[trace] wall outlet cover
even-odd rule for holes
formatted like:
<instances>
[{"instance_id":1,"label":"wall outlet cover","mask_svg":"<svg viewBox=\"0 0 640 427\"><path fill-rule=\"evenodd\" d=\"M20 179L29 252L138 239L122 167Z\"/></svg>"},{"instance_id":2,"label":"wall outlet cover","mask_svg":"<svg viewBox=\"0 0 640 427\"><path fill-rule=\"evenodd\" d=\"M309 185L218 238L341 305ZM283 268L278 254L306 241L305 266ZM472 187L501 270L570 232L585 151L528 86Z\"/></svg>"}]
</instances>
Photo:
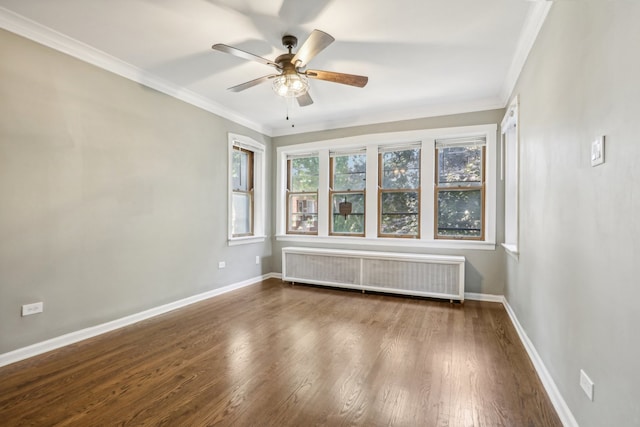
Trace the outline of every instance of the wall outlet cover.
<instances>
[{"instance_id":1,"label":"wall outlet cover","mask_svg":"<svg viewBox=\"0 0 640 427\"><path fill-rule=\"evenodd\" d=\"M23 317L43 312L43 302L38 302L34 303L22 305L22 310L21 312Z\"/></svg>"}]
</instances>

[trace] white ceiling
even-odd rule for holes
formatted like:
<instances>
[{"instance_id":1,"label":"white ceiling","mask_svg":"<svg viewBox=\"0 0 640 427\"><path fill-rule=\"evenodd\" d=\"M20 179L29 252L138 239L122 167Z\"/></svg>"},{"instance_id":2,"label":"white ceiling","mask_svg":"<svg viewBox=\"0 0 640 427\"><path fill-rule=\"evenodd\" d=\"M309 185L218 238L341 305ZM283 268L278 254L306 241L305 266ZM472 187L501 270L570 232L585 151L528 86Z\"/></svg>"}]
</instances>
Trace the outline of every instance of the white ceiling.
<instances>
[{"instance_id":1,"label":"white ceiling","mask_svg":"<svg viewBox=\"0 0 640 427\"><path fill-rule=\"evenodd\" d=\"M269 135L281 135L306 131L503 107L551 2L515 0L181 0L0 0L0 24L5 28L165 92ZM270 67L211 50L212 43L224 43L272 60L285 51L281 44L281 35L292 34L299 37L299 47L312 30L317 28L331 34L337 40L311 61L309 68L369 76L369 84L363 89L312 79L310 93L315 103L306 107L291 106L287 122L287 102L274 94L268 82L236 94L226 88L272 73Z\"/></svg>"}]
</instances>

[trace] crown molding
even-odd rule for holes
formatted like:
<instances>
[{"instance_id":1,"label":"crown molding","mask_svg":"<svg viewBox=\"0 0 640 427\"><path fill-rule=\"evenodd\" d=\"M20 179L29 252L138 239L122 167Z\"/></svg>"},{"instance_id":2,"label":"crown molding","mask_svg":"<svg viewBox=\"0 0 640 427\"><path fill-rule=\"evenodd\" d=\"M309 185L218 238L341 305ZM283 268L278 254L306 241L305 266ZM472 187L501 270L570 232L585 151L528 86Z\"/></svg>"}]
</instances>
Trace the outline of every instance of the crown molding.
<instances>
[{"instance_id":1,"label":"crown molding","mask_svg":"<svg viewBox=\"0 0 640 427\"><path fill-rule=\"evenodd\" d=\"M324 121L307 125L298 125L294 128L287 127L281 128L273 128L271 137L275 137L337 129L371 125L383 125L398 122L416 120L449 115L461 114L505 108L505 104L501 99L495 98L488 98L482 100L476 101L434 105L418 106L408 109L389 110L374 112L368 112L366 116L352 117L340 120Z\"/></svg>"},{"instance_id":2,"label":"crown molding","mask_svg":"<svg viewBox=\"0 0 640 427\"><path fill-rule=\"evenodd\" d=\"M70 56L160 92L263 134L268 135L272 133L271 129L247 119L241 115L194 92L178 86L163 79L143 69L137 67L70 37L13 12L0 6L0 28L16 34Z\"/></svg>"},{"instance_id":3,"label":"crown molding","mask_svg":"<svg viewBox=\"0 0 640 427\"><path fill-rule=\"evenodd\" d=\"M477 111L505 108L513 91L531 49L551 7L553 1L531 1L531 8L519 38L513 59L499 95L494 99L487 99L469 103L419 107L408 110L388 111L370 114L365 117L352 117L341 120L323 121L309 125L301 125L294 128L272 128L248 119L244 116L201 95L167 81L145 70L130 64L104 52L4 8L0 6L0 27L6 30L115 74L148 87L270 137L274 137L340 128L378 124Z\"/></svg>"},{"instance_id":4,"label":"crown molding","mask_svg":"<svg viewBox=\"0 0 640 427\"><path fill-rule=\"evenodd\" d=\"M515 53L503 85L500 96L504 108L508 103L510 98L524 66L530 52L552 6L553 2L546 0L530 0L531 7L517 43Z\"/></svg>"}]
</instances>

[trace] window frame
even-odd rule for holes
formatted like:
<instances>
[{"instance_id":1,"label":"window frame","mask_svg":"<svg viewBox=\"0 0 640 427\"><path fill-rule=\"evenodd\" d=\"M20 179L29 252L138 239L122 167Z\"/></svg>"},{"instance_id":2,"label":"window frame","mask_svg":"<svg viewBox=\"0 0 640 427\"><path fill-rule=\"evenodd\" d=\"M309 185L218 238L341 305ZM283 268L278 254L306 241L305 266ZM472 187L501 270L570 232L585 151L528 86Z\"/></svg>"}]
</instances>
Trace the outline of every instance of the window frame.
<instances>
[{"instance_id":1,"label":"window frame","mask_svg":"<svg viewBox=\"0 0 640 427\"><path fill-rule=\"evenodd\" d=\"M486 142L482 145L481 160L481 180L479 184L448 186L440 185L439 178L440 160L439 152L440 148L436 145L434 148L435 152L434 157L435 162L434 179L434 212L433 216L434 220L434 239L443 240L457 240L484 241L485 237L485 215L486 202L485 198L486 190ZM480 191L480 213L481 221L480 236L469 236L453 235L449 236L439 234L439 226L438 222L439 214L439 194L443 191L457 191L461 192L470 191Z\"/></svg>"},{"instance_id":2,"label":"window frame","mask_svg":"<svg viewBox=\"0 0 640 427\"><path fill-rule=\"evenodd\" d=\"M378 152L378 203L377 214L378 218L377 229L377 236L380 238L392 238L415 239L420 239L421 230L422 208L421 200L422 190L421 192L423 175L422 170L422 161L423 149L422 145L413 147L409 144L395 147L379 147ZM417 224L417 234L383 233L382 228L383 205L382 202L383 194L389 194L392 193L416 193L418 201ZM419 166L418 170L419 176L417 188L383 188L384 173L383 156L385 152L404 151L409 150L419 148L418 161Z\"/></svg>"},{"instance_id":3,"label":"window frame","mask_svg":"<svg viewBox=\"0 0 640 427\"><path fill-rule=\"evenodd\" d=\"M425 248L495 250L496 229L497 171L497 151L496 147L498 124L486 124L445 128L423 129L408 131L368 134L293 144L276 147L275 216L275 240L300 244L356 245L373 248ZM485 171L485 217L483 221L485 229L484 240L451 240L434 238L434 191L432 177L434 173L435 139L481 136L486 137ZM420 238L394 238L378 237L378 156L380 147L408 145L417 142L421 143L421 172L422 182L420 190ZM364 237L330 235L329 158L331 152L344 151L349 150L366 150L367 162L366 200L365 205L367 218ZM295 235L286 233L286 210L287 156L312 152L319 154L318 222L318 235Z\"/></svg>"},{"instance_id":4,"label":"window frame","mask_svg":"<svg viewBox=\"0 0 640 427\"><path fill-rule=\"evenodd\" d=\"M249 220L249 229L248 233L233 233L233 221L231 218L232 236L233 238L246 237L254 235L254 189L255 184L254 177L254 152L236 145L234 145L232 150L247 154L247 173L246 179L248 184L246 190L238 189L231 187L232 195L240 194L248 196L249 202L249 211L247 216ZM233 205L232 207L232 214L233 212ZM234 154L232 153L232 159ZM232 163L233 165L233 158Z\"/></svg>"},{"instance_id":5,"label":"window frame","mask_svg":"<svg viewBox=\"0 0 640 427\"><path fill-rule=\"evenodd\" d=\"M232 133L228 133L228 154L227 165L228 169L227 173L228 177L228 196L227 200L228 208L228 216L227 225L228 231L227 242L229 246L262 242L266 240L265 225L265 193L266 189L265 184L266 181L265 176L265 145L253 139L246 136ZM251 153L251 160L252 166L250 169L251 181L250 201L250 213L251 233L234 235L233 230L233 195L239 193L233 187L233 152L239 149L245 152Z\"/></svg>"},{"instance_id":6,"label":"window frame","mask_svg":"<svg viewBox=\"0 0 640 427\"><path fill-rule=\"evenodd\" d=\"M310 158L319 156L315 153L310 153L307 155L300 155L287 159L287 170L286 209L286 233L293 235L307 235L311 236L318 235L319 209L319 193L317 188L315 192L309 191L291 191L292 185L292 160L299 158ZM316 209L315 213L316 221L316 231L296 231L290 229L290 218L292 214L291 209L291 197L294 195L302 196L311 195L315 195L316 199Z\"/></svg>"},{"instance_id":7,"label":"window frame","mask_svg":"<svg viewBox=\"0 0 640 427\"><path fill-rule=\"evenodd\" d=\"M519 120L519 97L517 94L508 107L501 124L501 160L500 164L501 176L504 186L504 241L501 245L505 248L506 252L517 260L519 253L519 235L520 231L519 216L519 195L520 191L519 186L519 157L520 153Z\"/></svg>"},{"instance_id":8,"label":"window frame","mask_svg":"<svg viewBox=\"0 0 640 427\"><path fill-rule=\"evenodd\" d=\"M329 156L329 210L329 236L365 237L367 225L366 205L367 207L366 182L367 177L366 170L366 152L360 150L352 152L331 152ZM363 199L364 210L362 214L363 218L363 229L362 233L356 233L334 232L334 222L333 201L334 195L356 195L362 193ZM365 155L365 185L363 189L359 190L335 190L335 172L334 163L336 157L351 156L355 156L356 155Z\"/></svg>"}]
</instances>

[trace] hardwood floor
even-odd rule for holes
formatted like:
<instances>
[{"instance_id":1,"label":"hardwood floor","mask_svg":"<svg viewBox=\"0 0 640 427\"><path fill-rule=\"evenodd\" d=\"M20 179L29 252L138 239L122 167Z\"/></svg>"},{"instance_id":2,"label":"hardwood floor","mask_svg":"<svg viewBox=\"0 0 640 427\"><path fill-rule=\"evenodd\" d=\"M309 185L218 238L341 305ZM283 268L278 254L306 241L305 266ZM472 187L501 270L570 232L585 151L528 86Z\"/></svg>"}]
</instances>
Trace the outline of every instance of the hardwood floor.
<instances>
[{"instance_id":1,"label":"hardwood floor","mask_svg":"<svg viewBox=\"0 0 640 427\"><path fill-rule=\"evenodd\" d=\"M29 425L36 426L68 425L91 426L134 425L201 426L209 425L268 426L354 425L373 426L561 426L560 422L501 304L468 301L462 304L352 292L285 284L278 280L269 280L0 369L0 423L4 426Z\"/></svg>"}]
</instances>

